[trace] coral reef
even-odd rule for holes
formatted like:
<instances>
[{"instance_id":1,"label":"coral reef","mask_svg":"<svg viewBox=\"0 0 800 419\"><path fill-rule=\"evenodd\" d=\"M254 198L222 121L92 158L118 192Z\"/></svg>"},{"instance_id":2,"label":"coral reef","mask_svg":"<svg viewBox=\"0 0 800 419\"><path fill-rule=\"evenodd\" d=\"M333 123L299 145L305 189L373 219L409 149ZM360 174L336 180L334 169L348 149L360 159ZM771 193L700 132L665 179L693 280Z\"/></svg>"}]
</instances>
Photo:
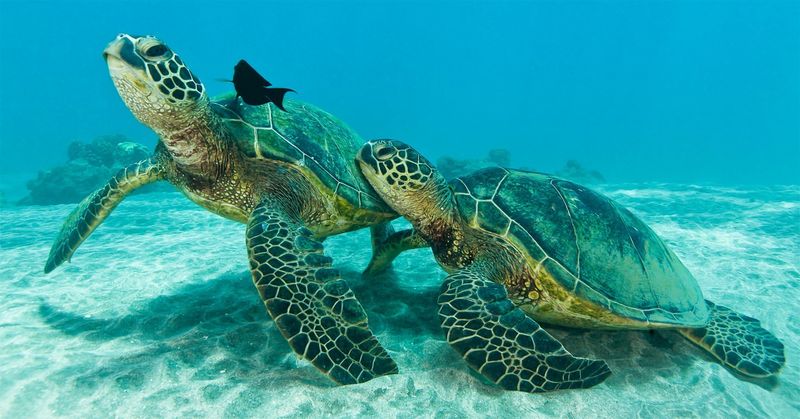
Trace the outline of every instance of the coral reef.
<instances>
[{"instance_id":1,"label":"coral reef","mask_svg":"<svg viewBox=\"0 0 800 419\"><path fill-rule=\"evenodd\" d=\"M560 177L577 183L586 183L590 184L595 183L602 183L606 181L604 177L599 171L585 169L582 165L575 160L568 160L563 168L554 174Z\"/></svg>"},{"instance_id":2,"label":"coral reef","mask_svg":"<svg viewBox=\"0 0 800 419\"><path fill-rule=\"evenodd\" d=\"M91 143L76 141L69 144L67 151L68 160L65 164L39 172L37 178L30 180L27 184L30 193L18 203L24 205L42 205L78 202L94 190L102 185L121 168L129 164L145 159L151 154L149 149L143 145L132 141L121 135L112 135L95 138Z\"/></svg>"}]
</instances>

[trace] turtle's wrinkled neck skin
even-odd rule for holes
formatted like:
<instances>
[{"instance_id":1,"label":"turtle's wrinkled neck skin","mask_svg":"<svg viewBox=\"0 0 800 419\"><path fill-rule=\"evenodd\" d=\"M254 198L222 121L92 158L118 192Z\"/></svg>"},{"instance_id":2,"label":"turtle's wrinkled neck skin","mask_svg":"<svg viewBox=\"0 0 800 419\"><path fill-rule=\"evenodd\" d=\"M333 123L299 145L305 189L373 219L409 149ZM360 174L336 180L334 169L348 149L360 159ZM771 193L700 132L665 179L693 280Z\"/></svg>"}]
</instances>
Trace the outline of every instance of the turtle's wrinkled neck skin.
<instances>
[{"instance_id":1,"label":"turtle's wrinkled neck skin","mask_svg":"<svg viewBox=\"0 0 800 419\"><path fill-rule=\"evenodd\" d=\"M466 225L458 212L452 190L443 176L422 156L409 146L397 140L379 140L369 142L363 146L357 157L362 173L387 204L410 221L414 227L432 246L434 255L449 270L459 269L472 263L478 252L478 241L471 237L474 231Z\"/></svg>"},{"instance_id":2,"label":"turtle's wrinkled neck skin","mask_svg":"<svg viewBox=\"0 0 800 419\"><path fill-rule=\"evenodd\" d=\"M404 214L418 232L431 244L434 253L442 264L450 270L459 269L471 263L474 259L476 251L467 238L470 234L470 228L464 224L455 207L455 200L451 190L444 179L438 172L433 171L434 178L420 190L411 192L400 198L406 204L402 210L393 206L394 199L388 203L400 213Z\"/></svg>"},{"instance_id":3,"label":"turtle's wrinkled neck skin","mask_svg":"<svg viewBox=\"0 0 800 419\"><path fill-rule=\"evenodd\" d=\"M179 170L201 178L215 180L231 174L235 168L236 162L232 157L237 155L229 149L231 142L225 140L222 136L228 135L228 131L218 116L212 111L207 97L202 95L198 108L172 118L168 118L171 122L182 121L173 128L156 131L159 135L166 151Z\"/></svg>"},{"instance_id":4,"label":"turtle's wrinkled neck skin","mask_svg":"<svg viewBox=\"0 0 800 419\"><path fill-rule=\"evenodd\" d=\"M156 38L147 36L139 37L121 34L108 45L104 52L111 77L122 99L138 120L145 124L158 134L164 146L164 150L178 169L194 177L215 179L230 173L233 163L229 157L235 154L224 149L229 142L220 139L226 132L219 118L212 110L203 84L185 65L179 56Z\"/></svg>"}]
</instances>

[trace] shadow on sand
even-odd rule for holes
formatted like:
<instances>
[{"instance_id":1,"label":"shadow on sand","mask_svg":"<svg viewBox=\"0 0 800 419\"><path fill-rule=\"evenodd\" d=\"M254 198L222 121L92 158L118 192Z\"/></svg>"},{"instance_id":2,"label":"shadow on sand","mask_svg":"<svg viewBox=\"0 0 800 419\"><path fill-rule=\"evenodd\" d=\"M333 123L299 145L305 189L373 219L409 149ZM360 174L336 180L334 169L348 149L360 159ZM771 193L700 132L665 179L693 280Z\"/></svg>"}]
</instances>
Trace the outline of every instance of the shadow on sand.
<instances>
[{"instance_id":1,"label":"shadow on sand","mask_svg":"<svg viewBox=\"0 0 800 419\"><path fill-rule=\"evenodd\" d=\"M257 386L300 382L317 388L334 387L333 383L307 363L298 364L298 360L269 318L247 272L184 286L171 294L160 296L133 306L128 314L117 318L95 319L63 311L48 303L40 304L39 313L46 324L62 333L100 344L112 341L121 348L134 348L116 357L104 357L65 368L55 378L74 381L75 386L94 388L111 382L123 389L139 389L155 373L176 379L188 369L193 372L193 380L216 382L223 376L228 387L245 381ZM677 362L681 371L689 371L700 358L715 362L673 333L583 331L548 327L552 334L576 355L608 360L615 373L606 383L611 386L616 380L651 380L651 375L641 371L641 366L662 370ZM401 286L402 278L391 271L375 277L361 279L359 272L345 270L341 273L349 282L368 313L372 330L384 342L423 337L446 344L438 322L436 303L439 285L418 288ZM747 380L766 389L774 388L776 380ZM214 384L206 397L217 398L224 389ZM666 357L664 352L681 351L681 356ZM467 364L455 362L453 368L467 369ZM653 350L636 350L647 345Z\"/></svg>"}]
</instances>

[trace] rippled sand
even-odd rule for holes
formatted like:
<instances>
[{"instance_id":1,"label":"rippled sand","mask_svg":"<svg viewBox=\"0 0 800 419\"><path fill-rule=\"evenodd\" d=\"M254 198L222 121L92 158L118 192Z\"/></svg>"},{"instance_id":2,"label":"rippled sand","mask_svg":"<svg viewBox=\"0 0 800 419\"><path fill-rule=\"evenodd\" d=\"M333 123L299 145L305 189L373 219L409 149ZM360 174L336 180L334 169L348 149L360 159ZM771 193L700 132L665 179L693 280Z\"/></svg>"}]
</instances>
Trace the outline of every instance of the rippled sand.
<instances>
[{"instance_id":1,"label":"rippled sand","mask_svg":"<svg viewBox=\"0 0 800 419\"><path fill-rule=\"evenodd\" d=\"M41 273L50 244L71 206L0 208L0 417L117 415L122 417L151 416L269 417L323 415L347 417L364 415L449 417L502 416L744 417L765 416L782 418L800 415L800 302L800 186L739 189L679 185L609 185L604 191L630 208L660 233L697 277L707 298L757 317L786 344L787 365L778 380L745 382L673 332L592 332L550 329L574 354L606 359L615 374L596 388L534 395L501 391L474 374L444 341L436 316L435 300L443 275L427 249L401 255L392 272L375 278L360 278L370 254L368 233L361 231L328 239L325 248L367 309L372 328L399 365L401 373L355 386L337 387L308 363L297 359L269 319L250 281L244 245L244 227L200 210L177 193L159 193L129 197L75 255L72 262L46 276Z\"/></svg>"}]
</instances>

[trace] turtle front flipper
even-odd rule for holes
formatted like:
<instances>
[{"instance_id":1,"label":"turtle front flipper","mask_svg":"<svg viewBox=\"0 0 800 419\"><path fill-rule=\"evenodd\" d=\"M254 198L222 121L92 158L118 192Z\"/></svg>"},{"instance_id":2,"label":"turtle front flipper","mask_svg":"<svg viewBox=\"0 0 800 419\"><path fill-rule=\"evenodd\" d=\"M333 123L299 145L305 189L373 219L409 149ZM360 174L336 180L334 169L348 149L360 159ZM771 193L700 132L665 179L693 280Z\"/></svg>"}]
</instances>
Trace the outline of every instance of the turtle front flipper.
<instances>
[{"instance_id":1,"label":"turtle front flipper","mask_svg":"<svg viewBox=\"0 0 800 419\"><path fill-rule=\"evenodd\" d=\"M69 214L51 248L44 272L49 273L64 262L68 260L80 245L104 220L123 199L128 193L142 186L164 178L163 169L152 159L148 159L123 168L102 187L83 199L73 211Z\"/></svg>"},{"instance_id":2,"label":"turtle front flipper","mask_svg":"<svg viewBox=\"0 0 800 419\"><path fill-rule=\"evenodd\" d=\"M397 373L397 366L369 329L366 313L345 280L341 279L337 270L330 267L332 259L323 255L323 247L302 224L296 211L282 204L267 199L254 210L247 227L246 239L253 281L270 315L294 351L306 359L336 382L342 384L362 383L378 376Z\"/></svg>"},{"instance_id":3,"label":"turtle front flipper","mask_svg":"<svg viewBox=\"0 0 800 419\"><path fill-rule=\"evenodd\" d=\"M387 269L398 255L405 251L430 246L414 229L407 229L395 232L391 225L386 225L372 226L372 257L369 264L363 273L368 276L379 273Z\"/></svg>"},{"instance_id":4,"label":"turtle front flipper","mask_svg":"<svg viewBox=\"0 0 800 419\"><path fill-rule=\"evenodd\" d=\"M767 377L778 373L785 361L784 352L784 346L772 333L761 327L759 320L747 316L736 312L726 307L706 301L710 315L710 321L706 327L697 329L679 329L680 333L689 340L710 353L725 365L745 375L753 377Z\"/></svg>"},{"instance_id":5,"label":"turtle front flipper","mask_svg":"<svg viewBox=\"0 0 800 419\"><path fill-rule=\"evenodd\" d=\"M604 361L574 357L553 337L512 303L504 286L490 280L490 269L473 265L447 276L438 300L440 322L446 333L447 340L464 358L472 368L505 389L527 392L543 392L562 389L591 387L601 382L612 373Z\"/></svg>"}]
</instances>

